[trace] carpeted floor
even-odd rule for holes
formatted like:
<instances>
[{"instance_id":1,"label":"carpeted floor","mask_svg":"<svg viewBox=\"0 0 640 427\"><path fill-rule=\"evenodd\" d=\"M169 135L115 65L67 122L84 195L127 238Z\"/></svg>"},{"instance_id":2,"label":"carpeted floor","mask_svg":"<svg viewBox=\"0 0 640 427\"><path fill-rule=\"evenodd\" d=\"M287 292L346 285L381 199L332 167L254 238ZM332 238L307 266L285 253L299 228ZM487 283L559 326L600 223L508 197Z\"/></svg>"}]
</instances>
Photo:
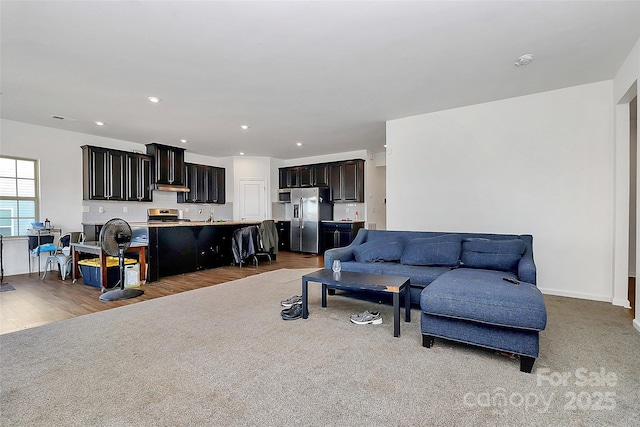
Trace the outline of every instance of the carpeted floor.
<instances>
[{"instance_id":1,"label":"carpeted floor","mask_svg":"<svg viewBox=\"0 0 640 427\"><path fill-rule=\"evenodd\" d=\"M300 292L300 276L309 270L279 270L231 282L143 302L0 336L0 426L285 426L294 425L325 426L369 425L373 426L518 425L561 426L640 425L640 337L625 310L606 303L546 296L549 324L541 336L541 354L531 375L519 372L519 361L487 351L437 339L432 349L421 348L419 310L412 311L412 323L402 323L402 337L393 338L392 307L338 295L329 297L328 308L320 308L320 285L310 284L310 315L307 320L281 321L279 301ZM382 311L384 324L358 326L349 322L349 315L367 309Z\"/></svg>"}]
</instances>

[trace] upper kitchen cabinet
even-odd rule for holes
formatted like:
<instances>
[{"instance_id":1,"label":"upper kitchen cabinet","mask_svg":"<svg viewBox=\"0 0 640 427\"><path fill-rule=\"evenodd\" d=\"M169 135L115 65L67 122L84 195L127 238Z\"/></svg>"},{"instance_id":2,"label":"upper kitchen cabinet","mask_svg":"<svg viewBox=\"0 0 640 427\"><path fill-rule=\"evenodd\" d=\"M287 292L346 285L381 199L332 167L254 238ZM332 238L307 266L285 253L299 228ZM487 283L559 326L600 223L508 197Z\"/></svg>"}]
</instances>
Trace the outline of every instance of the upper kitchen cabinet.
<instances>
[{"instance_id":1,"label":"upper kitchen cabinet","mask_svg":"<svg viewBox=\"0 0 640 427\"><path fill-rule=\"evenodd\" d=\"M206 203L225 204L226 200L225 191L226 193L225 168L217 167L209 167L207 178L207 194Z\"/></svg>"},{"instance_id":2,"label":"upper kitchen cabinet","mask_svg":"<svg viewBox=\"0 0 640 427\"><path fill-rule=\"evenodd\" d=\"M285 168L279 168L279 188L296 188L300 187L300 182L299 178L300 174L300 167L287 167Z\"/></svg>"},{"instance_id":3,"label":"upper kitchen cabinet","mask_svg":"<svg viewBox=\"0 0 640 427\"><path fill-rule=\"evenodd\" d=\"M302 187L311 187L315 186L314 171L313 166L301 166L298 168L299 186Z\"/></svg>"},{"instance_id":4,"label":"upper kitchen cabinet","mask_svg":"<svg viewBox=\"0 0 640 427\"><path fill-rule=\"evenodd\" d=\"M313 166L313 178L314 182L313 186L320 187L328 187L330 182L329 177L329 164L317 164Z\"/></svg>"},{"instance_id":5,"label":"upper kitchen cabinet","mask_svg":"<svg viewBox=\"0 0 640 427\"><path fill-rule=\"evenodd\" d=\"M302 187L330 187L331 202L364 202L364 160L359 159L347 161L281 168L279 170L279 188L282 189Z\"/></svg>"},{"instance_id":6,"label":"upper kitchen cabinet","mask_svg":"<svg viewBox=\"0 0 640 427\"><path fill-rule=\"evenodd\" d=\"M155 187L160 190L177 191L185 191L179 187L185 187L185 177L186 173L184 165L184 157L185 149L154 143L146 145L148 155L153 156L154 162Z\"/></svg>"},{"instance_id":7,"label":"upper kitchen cabinet","mask_svg":"<svg viewBox=\"0 0 640 427\"><path fill-rule=\"evenodd\" d=\"M185 163L185 182L190 192L177 192L177 203L206 203L225 204L225 169L217 167L187 163Z\"/></svg>"},{"instance_id":8,"label":"upper kitchen cabinet","mask_svg":"<svg viewBox=\"0 0 640 427\"><path fill-rule=\"evenodd\" d=\"M89 146L82 146L83 154L83 200L108 200L121 201L126 199L125 191L127 175L126 172L126 153L120 151L97 147Z\"/></svg>"},{"instance_id":9,"label":"upper kitchen cabinet","mask_svg":"<svg viewBox=\"0 0 640 427\"><path fill-rule=\"evenodd\" d=\"M364 202L364 160L353 160L329 164L330 189L331 201L335 203L344 202Z\"/></svg>"},{"instance_id":10,"label":"upper kitchen cabinet","mask_svg":"<svg viewBox=\"0 0 640 427\"><path fill-rule=\"evenodd\" d=\"M177 192L177 203L204 203L206 196L205 183L206 166L188 163L184 163L185 177L185 185L189 188L190 192Z\"/></svg>"},{"instance_id":11,"label":"upper kitchen cabinet","mask_svg":"<svg viewBox=\"0 0 640 427\"><path fill-rule=\"evenodd\" d=\"M153 157L142 154L132 153L126 153L126 201L135 201L152 202L152 193L151 189L153 174Z\"/></svg>"},{"instance_id":12,"label":"upper kitchen cabinet","mask_svg":"<svg viewBox=\"0 0 640 427\"><path fill-rule=\"evenodd\" d=\"M292 167L279 168L279 189L306 187L327 187L329 184L328 164L317 164L313 165L309 165Z\"/></svg>"}]
</instances>

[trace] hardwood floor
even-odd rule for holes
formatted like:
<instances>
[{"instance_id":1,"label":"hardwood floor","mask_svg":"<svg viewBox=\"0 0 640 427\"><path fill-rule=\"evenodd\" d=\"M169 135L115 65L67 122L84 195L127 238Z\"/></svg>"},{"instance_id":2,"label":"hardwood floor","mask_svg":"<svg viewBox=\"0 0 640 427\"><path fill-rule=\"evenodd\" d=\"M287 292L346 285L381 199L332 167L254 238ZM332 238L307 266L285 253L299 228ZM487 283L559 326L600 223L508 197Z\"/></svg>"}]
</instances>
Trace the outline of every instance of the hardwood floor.
<instances>
[{"instance_id":1,"label":"hardwood floor","mask_svg":"<svg viewBox=\"0 0 640 427\"><path fill-rule=\"evenodd\" d=\"M0 334L16 331L44 324L139 302L234 280L269 271L287 268L323 268L323 257L319 255L298 254L289 252L279 252L276 260L271 265L261 258L258 268L248 264L240 268L236 266L229 266L182 275L168 277L155 282L143 285L144 295L135 299L111 302L99 301L100 288L84 285L81 279L74 285L70 279L62 281L59 274L53 271L48 273L45 280L41 280L37 273L9 276L3 281L15 287L13 291L0 292Z\"/></svg>"}]
</instances>

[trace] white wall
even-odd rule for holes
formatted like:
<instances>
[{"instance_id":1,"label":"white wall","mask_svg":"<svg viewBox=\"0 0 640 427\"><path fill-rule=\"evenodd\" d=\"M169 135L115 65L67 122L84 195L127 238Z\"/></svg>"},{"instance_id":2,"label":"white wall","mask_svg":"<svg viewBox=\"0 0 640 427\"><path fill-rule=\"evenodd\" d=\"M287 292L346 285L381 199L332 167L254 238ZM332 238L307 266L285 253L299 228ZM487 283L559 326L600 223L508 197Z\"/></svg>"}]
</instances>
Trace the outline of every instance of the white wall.
<instances>
[{"instance_id":1,"label":"white wall","mask_svg":"<svg viewBox=\"0 0 640 427\"><path fill-rule=\"evenodd\" d=\"M612 80L592 84L395 120L387 123L387 229L534 234L534 254L538 270L538 286L546 293L607 301L611 300L613 224L613 127Z\"/></svg>"}]
</instances>

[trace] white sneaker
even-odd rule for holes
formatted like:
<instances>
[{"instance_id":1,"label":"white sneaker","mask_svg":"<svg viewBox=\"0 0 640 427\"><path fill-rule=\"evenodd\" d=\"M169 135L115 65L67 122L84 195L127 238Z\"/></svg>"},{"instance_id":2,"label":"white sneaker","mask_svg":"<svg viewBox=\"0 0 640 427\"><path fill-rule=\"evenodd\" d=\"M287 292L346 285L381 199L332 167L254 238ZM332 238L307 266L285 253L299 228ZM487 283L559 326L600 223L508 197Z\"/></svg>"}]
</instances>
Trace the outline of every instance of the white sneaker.
<instances>
[{"instance_id":1,"label":"white sneaker","mask_svg":"<svg viewBox=\"0 0 640 427\"><path fill-rule=\"evenodd\" d=\"M366 311L357 315L352 315L350 319L352 323L360 325L371 324L377 325L378 324L382 324L383 322L382 318L379 312L372 312Z\"/></svg>"}]
</instances>

